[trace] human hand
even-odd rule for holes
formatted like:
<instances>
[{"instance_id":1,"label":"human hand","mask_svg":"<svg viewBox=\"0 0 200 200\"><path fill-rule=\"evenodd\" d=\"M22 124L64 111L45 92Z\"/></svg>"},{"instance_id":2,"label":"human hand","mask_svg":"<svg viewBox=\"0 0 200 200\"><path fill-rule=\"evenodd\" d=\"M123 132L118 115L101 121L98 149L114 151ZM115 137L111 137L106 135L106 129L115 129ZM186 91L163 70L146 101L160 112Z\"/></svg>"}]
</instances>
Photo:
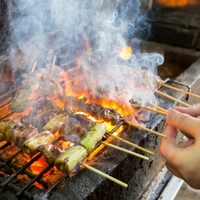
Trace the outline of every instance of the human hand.
<instances>
[{"instance_id":1,"label":"human hand","mask_svg":"<svg viewBox=\"0 0 200 200\"><path fill-rule=\"evenodd\" d=\"M169 111L166 117L166 128L164 133L167 137L162 139L160 147L160 152L166 160L166 165L169 170L176 176L186 181L192 188L200 189L200 169L199 171L200 165L200 119L197 117L200 116L200 104L187 108L178 107ZM184 134L189 138L187 141L183 141L178 143L176 141L176 137L179 129Z\"/></svg>"}]
</instances>

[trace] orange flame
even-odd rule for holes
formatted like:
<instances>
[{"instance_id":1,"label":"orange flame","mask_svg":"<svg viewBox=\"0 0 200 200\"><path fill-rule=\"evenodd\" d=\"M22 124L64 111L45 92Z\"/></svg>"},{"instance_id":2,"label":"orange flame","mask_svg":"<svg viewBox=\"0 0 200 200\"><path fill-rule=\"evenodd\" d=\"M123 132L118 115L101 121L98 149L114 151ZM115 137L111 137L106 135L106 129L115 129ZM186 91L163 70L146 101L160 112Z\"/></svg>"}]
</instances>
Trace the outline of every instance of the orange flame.
<instances>
[{"instance_id":1,"label":"orange flame","mask_svg":"<svg viewBox=\"0 0 200 200\"><path fill-rule=\"evenodd\" d=\"M132 48L130 46L126 46L119 52L119 56L124 60L129 60L131 56L132 52Z\"/></svg>"},{"instance_id":2,"label":"orange flame","mask_svg":"<svg viewBox=\"0 0 200 200\"><path fill-rule=\"evenodd\" d=\"M195 5L197 4L197 0L159 0L157 1L159 5L166 7L183 7L187 5Z\"/></svg>"}]
</instances>

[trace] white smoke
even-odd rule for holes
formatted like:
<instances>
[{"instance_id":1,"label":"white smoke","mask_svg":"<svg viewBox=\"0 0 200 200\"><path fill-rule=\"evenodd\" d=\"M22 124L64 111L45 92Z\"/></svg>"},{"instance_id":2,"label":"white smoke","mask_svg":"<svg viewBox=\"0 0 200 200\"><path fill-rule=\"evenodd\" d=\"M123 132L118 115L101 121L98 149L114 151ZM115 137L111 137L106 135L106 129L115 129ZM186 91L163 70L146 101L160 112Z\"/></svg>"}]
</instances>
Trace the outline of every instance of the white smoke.
<instances>
[{"instance_id":1,"label":"white smoke","mask_svg":"<svg viewBox=\"0 0 200 200\"><path fill-rule=\"evenodd\" d=\"M92 95L97 96L97 87L105 90L110 98L118 99L125 103L133 97L137 97L144 100L141 93L133 90L125 85L126 76L121 71L121 67L116 66L128 66L134 69L144 68L156 74L156 67L163 63L163 56L157 53L153 54L141 53L139 49L133 49L133 53L131 57L128 61L123 61L118 55L119 51L127 44L129 34L133 37L138 34L138 27L144 27L146 23L144 12L140 11L145 8L145 4L148 5L148 1L144 0L99 0L95 1L87 0L22 0L10 0L9 7L9 14L11 33L11 41L10 54L13 70L22 69L29 71L34 61L37 61L37 67L44 67L45 63L50 63L55 55L58 57L57 64L62 65L65 63L69 63L79 57L79 65L94 71L89 75L85 73L85 79L91 82L90 88ZM111 79L107 79L106 75L110 74ZM92 87L94 82L96 87Z\"/></svg>"}]
</instances>

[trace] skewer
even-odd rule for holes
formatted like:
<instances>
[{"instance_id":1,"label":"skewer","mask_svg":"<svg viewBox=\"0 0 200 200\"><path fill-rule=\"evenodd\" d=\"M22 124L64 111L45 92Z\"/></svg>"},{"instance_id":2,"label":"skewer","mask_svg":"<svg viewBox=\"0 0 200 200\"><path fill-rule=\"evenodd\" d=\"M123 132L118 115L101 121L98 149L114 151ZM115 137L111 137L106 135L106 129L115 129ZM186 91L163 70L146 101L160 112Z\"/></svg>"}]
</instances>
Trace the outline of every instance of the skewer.
<instances>
[{"instance_id":1,"label":"skewer","mask_svg":"<svg viewBox=\"0 0 200 200\"><path fill-rule=\"evenodd\" d=\"M126 188L128 187L128 184L125 183L107 174L102 172L102 171L96 169L82 162L78 164L80 164L81 165L87 169L88 169L106 178L122 186Z\"/></svg>"},{"instance_id":2,"label":"skewer","mask_svg":"<svg viewBox=\"0 0 200 200\"><path fill-rule=\"evenodd\" d=\"M35 70L37 63L38 62L34 61L32 67L31 68L31 72L33 72Z\"/></svg>"},{"instance_id":3,"label":"skewer","mask_svg":"<svg viewBox=\"0 0 200 200\"><path fill-rule=\"evenodd\" d=\"M141 107L147 110L151 110L149 111L155 112L159 114L166 115L166 112L156 109L154 109L150 107L146 106L143 106Z\"/></svg>"},{"instance_id":4,"label":"skewer","mask_svg":"<svg viewBox=\"0 0 200 200\"><path fill-rule=\"evenodd\" d=\"M144 156L142 155L128 150L117 146L103 141L101 143L112 148L119 150L132 155L143 159L145 160L149 160L150 159L146 156Z\"/></svg>"},{"instance_id":5,"label":"skewer","mask_svg":"<svg viewBox=\"0 0 200 200\"><path fill-rule=\"evenodd\" d=\"M57 58L55 54L52 61L53 66L54 65L55 65L56 60Z\"/></svg>"},{"instance_id":6,"label":"skewer","mask_svg":"<svg viewBox=\"0 0 200 200\"><path fill-rule=\"evenodd\" d=\"M200 98L200 95L195 94L191 92L186 91L175 87L164 83L161 84L161 85L168 88L176 91L181 92L194 97Z\"/></svg>"},{"instance_id":7,"label":"skewer","mask_svg":"<svg viewBox=\"0 0 200 200\"><path fill-rule=\"evenodd\" d=\"M149 104L149 105L157 109L158 110L159 110L165 113L166 115L168 112L169 111L157 105L150 103Z\"/></svg>"},{"instance_id":8,"label":"skewer","mask_svg":"<svg viewBox=\"0 0 200 200\"><path fill-rule=\"evenodd\" d=\"M135 123L125 120L124 122L128 124L130 126L132 126L142 130L147 131L154 134L158 136L165 137L167 136L163 134L153 130L147 128Z\"/></svg>"},{"instance_id":9,"label":"skewer","mask_svg":"<svg viewBox=\"0 0 200 200\"><path fill-rule=\"evenodd\" d=\"M152 155L154 155L154 152L151 151L144 148L133 143L118 136L113 134L108 133L109 136L110 134L110 136L115 138L123 142L124 143L125 143L138 149L143 151Z\"/></svg>"},{"instance_id":10,"label":"skewer","mask_svg":"<svg viewBox=\"0 0 200 200\"><path fill-rule=\"evenodd\" d=\"M155 92L169 99L179 103L186 106L187 107L189 107L192 106L180 100L173 97L158 90L154 90Z\"/></svg>"}]
</instances>

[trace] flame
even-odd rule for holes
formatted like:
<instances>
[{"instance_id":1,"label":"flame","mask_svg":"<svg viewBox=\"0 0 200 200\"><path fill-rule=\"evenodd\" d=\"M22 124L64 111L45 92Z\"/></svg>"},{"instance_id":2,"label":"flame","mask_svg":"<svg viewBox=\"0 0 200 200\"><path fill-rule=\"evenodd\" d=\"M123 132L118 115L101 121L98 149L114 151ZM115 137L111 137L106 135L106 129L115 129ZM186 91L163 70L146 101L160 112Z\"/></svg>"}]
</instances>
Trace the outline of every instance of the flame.
<instances>
[{"instance_id":1,"label":"flame","mask_svg":"<svg viewBox=\"0 0 200 200\"><path fill-rule=\"evenodd\" d=\"M157 1L159 5L166 7L183 7L189 5L195 5L197 4L197 0L159 0Z\"/></svg>"},{"instance_id":2,"label":"flame","mask_svg":"<svg viewBox=\"0 0 200 200\"><path fill-rule=\"evenodd\" d=\"M36 175L38 174L49 165L46 163L46 160L43 156L41 157L30 166L32 173Z\"/></svg>"},{"instance_id":3,"label":"flame","mask_svg":"<svg viewBox=\"0 0 200 200\"><path fill-rule=\"evenodd\" d=\"M129 60L131 56L132 52L132 48L130 46L126 46L119 52L119 56L124 60Z\"/></svg>"}]
</instances>

